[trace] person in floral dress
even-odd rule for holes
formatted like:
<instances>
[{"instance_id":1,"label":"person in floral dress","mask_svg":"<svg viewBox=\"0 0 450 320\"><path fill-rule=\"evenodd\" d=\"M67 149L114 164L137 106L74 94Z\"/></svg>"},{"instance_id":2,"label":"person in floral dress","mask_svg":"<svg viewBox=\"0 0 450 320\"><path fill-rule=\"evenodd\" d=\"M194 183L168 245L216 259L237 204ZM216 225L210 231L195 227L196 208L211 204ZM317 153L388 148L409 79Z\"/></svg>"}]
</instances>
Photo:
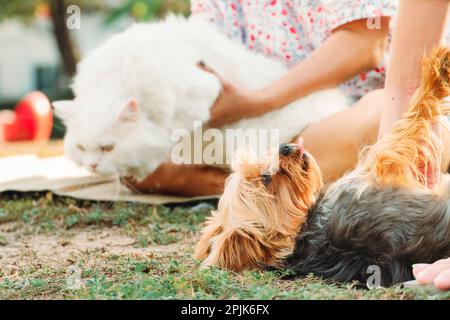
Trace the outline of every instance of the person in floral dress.
<instances>
[{"instance_id":1,"label":"person in floral dress","mask_svg":"<svg viewBox=\"0 0 450 320\"><path fill-rule=\"evenodd\" d=\"M246 118L256 117L285 106L292 102L316 91L339 86L352 102L356 102L367 93L383 87L384 83L392 21L397 9L397 1L388 0L203 0L191 0L192 17L206 21L230 38L245 45L248 49L277 59L289 66L289 71L282 77L267 87L256 90L248 90L244 87L238 87L217 75L223 83L223 90L210 112L210 124L215 128ZM301 133L305 141L305 146L316 158L326 181L332 181L340 176L355 164L361 146L376 141L380 108L367 108L366 98L351 108L342 116L333 116L322 121L320 126L310 125ZM331 134L334 130L339 130L339 135ZM339 150L330 156L330 150Z\"/></svg>"},{"instance_id":2,"label":"person in floral dress","mask_svg":"<svg viewBox=\"0 0 450 320\"><path fill-rule=\"evenodd\" d=\"M242 43L250 50L264 54L283 62L289 67L294 67L309 57L318 49L323 51L327 54L342 54L352 48L354 58L360 53L370 58L375 58L364 65L355 61L353 69L351 63L347 66L356 74L347 73L342 82L341 87L348 94L356 98L360 98L371 90L383 87L385 76L386 54L387 50L386 42L389 18L395 15L397 1L361 0L352 1L332 0L321 1L313 0L253 0L249 1L233 0L191 0L191 6L192 16L197 17L210 23L230 38ZM358 35L351 39L344 39L339 34L341 29L348 30L354 30ZM343 41L339 46L320 48L325 44L332 42L332 38L338 38ZM354 47L349 47L344 45L361 45L361 51ZM338 64L335 69L341 68Z\"/></svg>"}]
</instances>

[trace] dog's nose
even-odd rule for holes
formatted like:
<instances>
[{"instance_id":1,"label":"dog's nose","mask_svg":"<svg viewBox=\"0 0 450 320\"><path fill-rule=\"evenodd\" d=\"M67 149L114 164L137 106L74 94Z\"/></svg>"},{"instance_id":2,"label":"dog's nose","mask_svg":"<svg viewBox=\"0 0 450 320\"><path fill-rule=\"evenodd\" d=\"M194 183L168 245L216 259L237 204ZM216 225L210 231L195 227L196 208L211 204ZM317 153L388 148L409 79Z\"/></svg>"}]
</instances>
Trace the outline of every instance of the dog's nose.
<instances>
[{"instance_id":1,"label":"dog's nose","mask_svg":"<svg viewBox=\"0 0 450 320\"><path fill-rule=\"evenodd\" d=\"M93 171L95 171L98 165L99 164L91 164L90 167L91 167Z\"/></svg>"},{"instance_id":2,"label":"dog's nose","mask_svg":"<svg viewBox=\"0 0 450 320\"><path fill-rule=\"evenodd\" d=\"M280 155L285 156L289 155L290 154L296 150L295 146L291 144L281 144L279 148L279 151Z\"/></svg>"}]
</instances>

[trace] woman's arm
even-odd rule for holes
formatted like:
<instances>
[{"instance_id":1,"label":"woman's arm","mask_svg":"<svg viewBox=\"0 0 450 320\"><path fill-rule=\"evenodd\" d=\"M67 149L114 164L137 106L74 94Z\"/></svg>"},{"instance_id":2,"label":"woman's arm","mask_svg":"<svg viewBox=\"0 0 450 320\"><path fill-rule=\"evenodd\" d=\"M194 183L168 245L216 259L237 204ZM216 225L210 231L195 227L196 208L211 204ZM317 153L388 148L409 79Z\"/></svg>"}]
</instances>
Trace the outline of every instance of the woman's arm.
<instances>
[{"instance_id":1,"label":"woman's arm","mask_svg":"<svg viewBox=\"0 0 450 320\"><path fill-rule=\"evenodd\" d=\"M389 28L389 17L382 17L381 29L368 29L366 19L359 20L348 23L334 30L332 34L323 44L308 57L296 66L283 77L268 87L258 92L264 96L267 103L262 113L280 108L302 97L319 90L334 87L350 79L364 71L369 71L380 65L385 52Z\"/></svg>"},{"instance_id":2,"label":"woman's arm","mask_svg":"<svg viewBox=\"0 0 450 320\"><path fill-rule=\"evenodd\" d=\"M430 52L432 48L440 44L444 33L447 20L447 15L450 4L448 0L401 0L399 4L397 23L393 36L384 94L379 103L383 106L378 137L383 137L390 129L393 123L399 119L408 108L411 97L420 84L421 62L423 55ZM433 186L439 181L440 172L438 164L430 163L427 168L428 185ZM440 136L440 125L434 124L435 132Z\"/></svg>"},{"instance_id":3,"label":"woman's arm","mask_svg":"<svg viewBox=\"0 0 450 320\"><path fill-rule=\"evenodd\" d=\"M327 40L309 56L292 69L284 76L266 88L259 90L251 91L236 87L222 79L223 85L223 92L211 110L211 125L217 127L246 118L255 117L282 107L294 101L315 91L333 87L348 80L362 72L373 69L379 65L384 54L389 30L389 17L381 17L381 29L368 29L366 19L356 20L336 28Z\"/></svg>"},{"instance_id":4,"label":"woman's arm","mask_svg":"<svg viewBox=\"0 0 450 320\"><path fill-rule=\"evenodd\" d=\"M413 94L420 84L421 62L423 55L430 52L433 47L439 45L444 33L449 5L449 0L401 0L399 4L398 15L390 52L390 61L387 70L387 75L385 87L386 98L383 103L384 107L381 118L379 136L383 136L390 128L393 123L400 118L403 113L407 110L409 101Z\"/></svg>"}]
</instances>

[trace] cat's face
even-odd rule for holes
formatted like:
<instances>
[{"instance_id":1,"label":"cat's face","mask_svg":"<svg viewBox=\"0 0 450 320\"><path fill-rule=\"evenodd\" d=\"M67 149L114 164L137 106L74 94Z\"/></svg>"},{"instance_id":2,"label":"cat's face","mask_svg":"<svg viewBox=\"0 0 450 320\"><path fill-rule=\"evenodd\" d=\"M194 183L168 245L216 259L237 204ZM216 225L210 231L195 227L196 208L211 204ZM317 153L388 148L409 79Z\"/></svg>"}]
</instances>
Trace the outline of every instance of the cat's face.
<instances>
[{"instance_id":1,"label":"cat's face","mask_svg":"<svg viewBox=\"0 0 450 320\"><path fill-rule=\"evenodd\" d=\"M67 128L65 139L65 152L71 160L93 172L102 175L111 175L128 176L143 179L154 170L168 156L171 144L168 132L160 126L148 120L140 113L138 101L129 98L116 114L95 114L92 108L75 101L63 101L53 103L57 115L62 118Z\"/></svg>"}]
</instances>

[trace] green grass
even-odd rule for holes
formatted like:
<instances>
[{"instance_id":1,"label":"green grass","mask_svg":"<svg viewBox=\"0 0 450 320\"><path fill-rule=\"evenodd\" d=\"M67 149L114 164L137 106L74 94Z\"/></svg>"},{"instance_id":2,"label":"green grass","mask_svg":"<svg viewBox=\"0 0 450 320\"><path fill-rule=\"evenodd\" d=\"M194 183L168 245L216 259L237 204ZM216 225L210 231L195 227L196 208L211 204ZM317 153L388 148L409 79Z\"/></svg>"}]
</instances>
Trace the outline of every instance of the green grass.
<instances>
[{"instance_id":1,"label":"green grass","mask_svg":"<svg viewBox=\"0 0 450 320\"><path fill-rule=\"evenodd\" d=\"M238 274L216 268L202 269L199 264L192 256L192 250L202 223L209 212L208 206L186 207L181 206L169 207L127 203L104 204L57 197L49 193L24 196L12 195L0 196L0 276L0 299L7 299L450 299L450 294L429 297L426 292L396 287L385 289L360 290L353 284L338 284L325 282L312 276L292 281L282 280L278 272L255 271ZM112 252L101 247L76 250L58 263L27 251L16 259L7 254L15 243L31 239L71 239L82 232L119 234L135 240L131 247L140 254L128 251L123 253ZM71 277L79 271L79 277ZM77 279L75 287L71 279Z\"/></svg>"}]
</instances>

